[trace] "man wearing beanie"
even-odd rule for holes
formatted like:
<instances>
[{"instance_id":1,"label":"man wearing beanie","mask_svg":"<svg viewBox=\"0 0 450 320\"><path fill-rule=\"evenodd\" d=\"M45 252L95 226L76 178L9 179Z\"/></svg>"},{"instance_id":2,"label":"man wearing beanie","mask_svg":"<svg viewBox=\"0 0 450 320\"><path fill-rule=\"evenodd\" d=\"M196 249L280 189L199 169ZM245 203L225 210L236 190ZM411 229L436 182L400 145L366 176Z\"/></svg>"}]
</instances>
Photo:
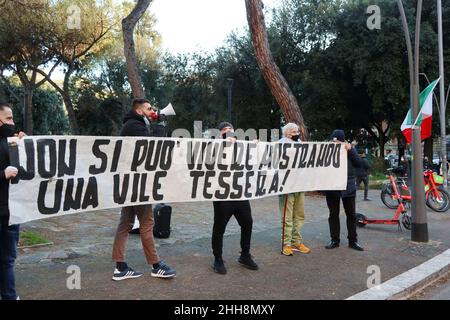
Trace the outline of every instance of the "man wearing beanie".
<instances>
[{"instance_id":1,"label":"man wearing beanie","mask_svg":"<svg viewBox=\"0 0 450 320\"><path fill-rule=\"evenodd\" d=\"M241 228L241 239L240 243L241 247L241 253L238 262L243 266L251 270L257 270L258 266L253 260L250 254L250 245L253 219L252 221L251 209L249 200L243 200L239 201L213 201L214 211L214 221L212 235L212 246L214 258L213 268L216 273L223 274L227 273L222 256L223 242L223 236L225 232L227 224L232 216L234 215ZM222 138L227 139L232 142L237 140L233 137L234 129L231 123L227 122L221 122L218 127Z\"/></svg>"},{"instance_id":2,"label":"man wearing beanie","mask_svg":"<svg viewBox=\"0 0 450 320\"><path fill-rule=\"evenodd\" d=\"M355 207L356 187L355 168L362 167L363 163L357 152L350 144L345 142L345 135L343 130L338 129L333 131L331 138L332 141L338 143L344 143L347 154L348 161L347 162L348 167L347 174L347 186L345 191L326 191L326 197L327 205L329 209L329 224L331 239L330 243L324 248L329 249L333 249L339 247L340 243L340 221L339 219L340 203L341 198L347 218L347 226L349 246L351 248L360 251L364 250L357 242Z\"/></svg>"}]
</instances>

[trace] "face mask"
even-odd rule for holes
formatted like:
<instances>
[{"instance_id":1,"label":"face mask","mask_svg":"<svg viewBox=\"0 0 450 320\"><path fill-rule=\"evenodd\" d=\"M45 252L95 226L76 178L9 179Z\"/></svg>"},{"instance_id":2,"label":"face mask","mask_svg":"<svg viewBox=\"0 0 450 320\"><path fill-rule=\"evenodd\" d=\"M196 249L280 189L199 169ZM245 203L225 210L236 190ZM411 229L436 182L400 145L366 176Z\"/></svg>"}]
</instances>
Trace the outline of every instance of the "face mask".
<instances>
[{"instance_id":1,"label":"face mask","mask_svg":"<svg viewBox=\"0 0 450 320\"><path fill-rule=\"evenodd\" d=\"M144 117L144 121L146 125L146 126L150 126L150 122L147 117L144 116L143 119Z\"/></svg>"},{"instance_id":2,"label":"face mask","mask_svg":"<svg viewBox=\"0 0 450 320\"><path fill-rule=\"evenodd\" d=\"M15 126L16 125L7 124L3 123L0 127L0 136L5 137L12 137L16 133Z\"/></svg>"},{"instance_id":3,"label":"face mask","mask_svg":"<svg viewBox=\"0 0 450 320\"><path fill-rule=\"evenodd\" d=\"M233 137L235 138L234 132L228 131L230 132L227 132L222 134L223 139L225 139L229 137Z\"/></svg>"},{"instance_id":4,"label":"face mask","mask_svg":"<svg viewBox=\"0 0 450 320\"><path fill-rule=\"evenodd\" d=\"M292 138L291 139L294 141L298 141L300 136L298 135L294 135L290 137Z\"/></svg>"}]
</instances>

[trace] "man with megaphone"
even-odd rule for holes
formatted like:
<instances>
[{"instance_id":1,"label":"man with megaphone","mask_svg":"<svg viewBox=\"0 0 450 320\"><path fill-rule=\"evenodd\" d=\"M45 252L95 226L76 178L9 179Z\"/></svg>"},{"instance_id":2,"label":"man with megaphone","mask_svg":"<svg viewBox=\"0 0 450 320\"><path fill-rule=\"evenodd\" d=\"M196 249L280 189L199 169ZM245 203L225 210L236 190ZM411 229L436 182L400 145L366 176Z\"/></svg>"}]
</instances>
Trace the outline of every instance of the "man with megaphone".
<instances>
[{"instance_id":1,"label":"man with megaphone","mask_svg":"<svg viewBox=\"0 0 450 320\"><path fill-rule=\"evenodd\" d=\"M150 134L151 136L162 137L168 137L167 117L176 115L175 111L170 102L166 107L161 110L157 110L157 109L153 107L149 118L148 116L148 121L147 125L149 126Z\"/></svg>"},{"instance_id":2,"label":"man with megaphone","mask_svg":"<svg viewBox=\"0 0 450 320\"><path fill-rule=\"evenodd\" d=\"M121 215L119 224L116 233L113 246L112 259L116 264L112 279L116 281L140 277L142 273L134 270L126 264L125 253L127 240L136 218L138 219L141 239L145 256L148 264L152 266L151 276L162 278L170 278L176 276L176 271L159 258L156 248L153 235L154 221L151 204L123 207L121 210ZM145 99L135 99L132 104L132 109L125 115L120 136L130 136L134 137L138 136L149 137L150 133L146 126L146 119L153 118L156 112L152 107L149 101Z\"/></svg>"},{"instance_id":3,"label":"man with megaphone","mask_svg":"<svg viewBox=\"0 0 450 320\"><path fill-rule=\"evenodd\" d=\"M166 107L161 110L159 110L153 106L148 103L150 107L148 110L148 112L143 114L144 118L143 118L146 125L146 129L148 132L149 136L156 137L167 137L168 135L167 116L172 116L176 115L175 111L170 102ZM132 228L130 232L132 234L140 234L140 226L138 218L136 219ZM157 222L155 221L155 227Z\"/></svg>"}]
</instances>

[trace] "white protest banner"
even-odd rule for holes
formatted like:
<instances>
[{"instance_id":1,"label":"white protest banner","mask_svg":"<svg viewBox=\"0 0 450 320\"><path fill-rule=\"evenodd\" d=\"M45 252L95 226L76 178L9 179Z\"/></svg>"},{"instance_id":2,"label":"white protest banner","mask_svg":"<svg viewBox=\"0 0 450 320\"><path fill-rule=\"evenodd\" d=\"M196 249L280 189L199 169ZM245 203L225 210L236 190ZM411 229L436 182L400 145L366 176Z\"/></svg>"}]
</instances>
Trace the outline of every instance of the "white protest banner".
<instances>
[{"instance_id":1,"label":"white protest banner","mask_svg":"<svg viewBox=\"0 0 450 320\"><path fill-rule=\"evenodd\" d=\"M34 136L21 139L9 138L11 165L20 169L17 177L11 181L9 196L10 223L15 224L43 218L88 211L114 208L139 204L253 199L293 192L320 190L342 190L346 188L347 174L347 158L343 145L334 143L272 143L240 141L234 142L218 139L119 137L55 136Z\"/></svg>"}]
</instances>

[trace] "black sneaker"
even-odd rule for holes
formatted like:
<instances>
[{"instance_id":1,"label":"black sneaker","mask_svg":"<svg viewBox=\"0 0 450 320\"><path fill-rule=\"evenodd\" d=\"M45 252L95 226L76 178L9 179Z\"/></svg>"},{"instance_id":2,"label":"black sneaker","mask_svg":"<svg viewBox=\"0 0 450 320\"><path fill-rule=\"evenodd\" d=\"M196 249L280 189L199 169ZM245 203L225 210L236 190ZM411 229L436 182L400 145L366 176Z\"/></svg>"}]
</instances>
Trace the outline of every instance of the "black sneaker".
<instances>
[{"instance_id":1,"label":"black sneaker","mask_svg":"<svg viewBox=\"0 0 450 320\"><path fill-rule=\"evenodd\" d=\"M142 273L134 270L132 268L128 267L123 271L120 271L116 268L113 275L112 280L118 281L132 278L136 278L142 276Z\"/></svg>"},{"instance_id":2,"label":"black sneaker","mask_svg":"<svg viewBox=\"0 0 450 320\"><path fill-rule=\"evenodd\" d=\"M159 264L158 268L153 268L152 267L151 276L155 277L164 278L171 278L176 276L176 271L165 264L165 262L161 260L159 263Z\"/></svg>"},{"instance_id":3,"label":"black sneaker","mask_svg":"<svg viewBox=\"0 0 450 320\"><path fill-rule=\"evenodd\" d=\"M238 260L239 263L246 268L252 270L258 270L258 266L254 261L252 258L252 256L250 255L243 256L241 255Z\"/></svg>"},{"instance_id":4,"label":"black sneaker","mask_svg":"<svg viewBox=\"0 0 450 320\"><path fill-rule=\"evenodd\" d=\"M224 265L224 260L223 262L222 258L215 258L213 266L214 271L219 274L226 274L227 272L227 271Z\"/></svg>"}]
</instances>

